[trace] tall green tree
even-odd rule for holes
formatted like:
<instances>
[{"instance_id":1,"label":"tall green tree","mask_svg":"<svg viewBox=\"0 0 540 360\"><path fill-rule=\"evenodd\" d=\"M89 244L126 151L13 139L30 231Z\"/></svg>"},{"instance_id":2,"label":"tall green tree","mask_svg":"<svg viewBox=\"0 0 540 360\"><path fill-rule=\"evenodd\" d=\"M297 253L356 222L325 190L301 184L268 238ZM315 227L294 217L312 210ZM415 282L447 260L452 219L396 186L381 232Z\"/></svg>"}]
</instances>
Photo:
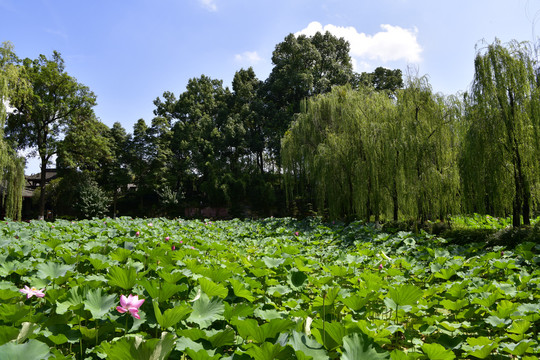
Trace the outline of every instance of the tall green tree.
<instances>
[{"instance_id":1,"label":"tall green tree","mask_svg":"<svg viewBox=\"0 0 540 360\"><path fill-rule=\"evenodd\" d=\"M530 44L514 42L504 45L497 41L478 51L475 61L475 74L470 93L466 94L466 116L468 127L461 162L466 204L469 210L492 213L496 215L505 215L511 212L513 216L513 225L517 227L522 224L530 224L531 209L534 202L538 201L538 186L540 178L538 163L540 156L540 99L538 69L538 63Z\"/></svg>"},{"instance_id":2,"label":"tall green tree","mask_svg":"<svg viewBox=\"0 0 540 360\"><path fill-rule=\"evenodd\" d=\"M265 104L261 94L263 83L256 76L254 71L251 67L246 70L242 69L236 72L232 82L233 94L233 105L232 110L233 114L239 118L238 122L242 123L245 130L245 140L248 154L250 161L254 158L257 167L260 173L264 173L264 157L266 138L264 116L264 110Z\"/></svg>"},{"instance_id":3,"label":"tall green tree","mask_svg":"<svg viewBox=\"0 0 540 360\"><path fill-rule=\"evenodd\" d=\"M172 132L171 149L173 154L174 172L178 189L184 189L187 198L197 205L201 203L216 205L224 204L228 197L228 187L225 181L229 172L228 167L234 166L236 154L234 148L237 142L236 135L243 130L237 126L234 118L228 117L230 99L231 95L229 90L223 87L221 80L216 80L203 75L201 77L190 79L184 92L177 99L171 92L164 93L163 100L159 98L154 102L156 106L155 115L169 119L172 124Z\"/></svg>"},{"instance_id":4,"label":"tall green tree","mask_svg":"<svg viewBox=\"0 0 540 360\"><path fill-rule=\"evenodd\" d=\"M144 207L144 200L145 196L151 193L150 174L150 149L151 145L149 141L149 137L148 133L149 129L144 119L141 118L134 124L132 137L129 139L128 148L128 162L130 171L133 175L133 179L136 186L136 191L139 202L139 212L143 213Z\"/></svg>"},{"instance_id":5,"label":"tall green tree","mask_svg":"<svg viewBox=\"0 0 540 360\"><path fill-rule=\"evenodd\" d=\"M70 123L70 126L66 128L64 137L57 145L57 167L63 170L69 170L86 172L91 173L98 173L104 165L111 161L112 153L111 144L109 136L110 129L92 114L87 118L79 119Z\"/></svg>"},{"instance_id":6,"label":"tall green tree","mask_svg":"<svg viewBox=\"0 0 540 360\"><path fill-rule=\"evenodd\" d=\"M112 210L114 219L117 213L117 206L118 200L127 190L128 185L132 180L128 165L129 157L128 152L129 136L126 131L119 122L115 122L108 132L109 146L111 153L110 161L103 164L100 174L98 178L99 182L109 194L112 194Z\"/></svg>"},{"instance_id":7,"label":"tall green tree","mask_svg":"<svg viewBox=\"0 0 540 360\"><path fill-rule=\"evenodd\" d=\"M426 77L409 76L404 89L397 92L397 119L399 146L397 150L399 156L397 160L398 168L402 173L396 182L397 186L395 190L404 213L421 220L434 219L444 220L446 216L459 210L460 199L459 194L460 190L459 173L457 162L459 151L459 137L458 126L460 118L460 104L455 97L448 97L434 93Z\"/></svg>"},{"instance_id":8,"label":"tall green tree","mask_svg":"<svg viewBox=\"0 0 540 360\"><path fill-rule=\"evenodd\" d=\"M455 129L457 114L453 102L442 96L433 94L425 78L409 80L405 89L398 91L395 99L368 86L353 90L349 87L336 87L329 93L311 98L305 102L305 109L296 119L282 140L284 169L289 201L299 199L316 204L319 213L328 212L329 217L352 219L357 218L369 220L408 218L426 219L442 218L456 210L458 204L459 180L456 161L458 151Z\"/></svg>"},{"instance_id":9,"label":"tall green tree","mask_svg":"<svg viewBox=\"0 0 540 360\"><path fill-rule=\"evenodd\" d=\"M272 60L274 66L268 78L265 82L264 92L267 111L266 116L267 121L266 128L268 133L267 140L267 150L279 163L280 145L281 138L293 120L293 115L300 112L300 104L303 99L314 95L326 93L335 85L345 85L353 79L352 63L349 53L349 43L342 38L338 38L328 32L324 34L318 33L311 37L300 35L289 34L283 41L277 45L273 53Z\"/></svg>"},{"instance_id":10,"label":"tall green tree","mask_svg":"<svg viewBox=\"0 0 540 360\"><path fill-rule=\"evenodd\" d=\"M64 133L70 126L92 118L93 114L92 108L96 103L96 97L87 87L81 84L74 78L67 74L64 62L59 53L55 51L50 59L43 55L34 60L28 58L24 60L20 69L20 77L30 84L29 91L13 93L10 97L10 105L16 109L7 117L7 134L17 145L19 149L31 148L36 150L41 162L41 176L40 187L41 191L40 208L40 216L44 217L45 205L45 179L47 166L52 157L57 153Z\"/></svg>"},{"instance_id":11,"label":"tall green tree","mask_svg":"<svg viewBox=\"0 0 540 360\"><path fill-rule=\"evenodd\" d=\"M282 155L290 201L299 197L316 204L320 213L327 211L330 217L352 219L357 218L368 219L373 215L377 221L386 211L385 204L389 203L387 180L391 177L385 174L394 170L387 158L390 154L384 148L386 142L386 127L393 118L394 105L389 97L382 93L365 88L356 91L348 87L335 87L330 93L311 98L306 101L304 110L298 117L284 136L282 143L283 151Z\"/></svg>"},{"instance_id":12,"label":"tall green tree","mask_svg":"<svg viewBox=\"0 0 540 360\"><path fill-rule=\"evenodd\" d=\"M352 82L356 87L361 86L371 86L378 91L387 91L392 94L395 94L397 90L403 88L404 84L402 71L398 68L393 70L382 67L378 67L371 73L364 72L360 74L355 74Z\"/></svg>"},{"instance_id":13,"label":"tall green tree","mask_svg":"<svg viewBox=\"0 0 540 360\"><path fill-rule=\"evenodd\" d=\"M23 158L19 157L4 137L4 128L7 114L6 107L6 103L9 103L14 91L24 92L27 88L27 84L19 77L19 69L17 66L18 59L13 50L13 44L6 42L0 46L0 205L5 207L7 217L13 219L20 219L22 208L22 192L24 185L24 169L25 163Z\"/></svg>"}]
</instances>

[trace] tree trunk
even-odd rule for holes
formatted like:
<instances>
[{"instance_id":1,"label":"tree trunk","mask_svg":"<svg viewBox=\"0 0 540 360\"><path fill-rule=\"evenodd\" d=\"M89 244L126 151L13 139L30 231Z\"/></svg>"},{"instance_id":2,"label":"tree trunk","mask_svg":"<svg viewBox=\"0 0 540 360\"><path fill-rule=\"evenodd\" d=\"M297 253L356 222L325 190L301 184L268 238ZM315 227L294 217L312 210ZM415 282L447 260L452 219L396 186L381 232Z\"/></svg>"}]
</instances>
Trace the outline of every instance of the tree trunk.
<instances>
[{"instance_id":1,"label":"tree trunk","mask_svg":"<svg viewBox=\"0 0 540 360\"><path fill-rule=\"evenodd\" d=\"M257 152L256 156L257 160L257 164L259 168L261 174L265 173L264 172L263 156L262 152Z\"/></svg>"},{"instance_id":2,"label":"tree trunk","mask_svg":"<svg viewBox=\"0 0 540 360\"><path fill-rule=\"evenodd\" d=\"M116 219L116 207L117 203L118 193L117 188L114 192L113 197L113 219Z\"/></svg>"},{"instance_id":3,"label":"tree trunk","mask_svg":"<svg viewBox=\"0 0 540 360\"><path fill-rule=\"evenodd\" d=\"M523 224L525 225L529 225L531 224L530 217L530 193L528 193L525 189L524 193L523 204L523 212L522 210L523 216Z\"/></svg>"},{"instance_id":4,"label":"tree trunk","mask_svg":"<svg viewBox=\"0 0 540 360\"><path fill-rule=\"evenodd\" d=\"M522 201L522 197L521 180L518 174L517 163L514 170L515 193L513 203L513 222L512 220L513 227L519 227L521 224L521 213L523 204Z\"/></svg>"},{"instance_id":5,"label":"tree trunk","mask_svg":"<svg viewBox=\"0 0 540 360\"><path fill-rule=\"evenodd\" d=\"M399 208L398 199L396 195L394 195L393 198L393 221L396 222L398 221L398 212Z\"/></svg>"},{"instance_id":6,"label":"tree trunk","mask_svg":"<svg viewBox=\"0 0 540 360\"><path fill-rule=\"evenodd\" d=\"M45 156L41 156L41 164L40 185L40 200L39 217L40 219L44 219L45 209L45 196L46 176L47 160Z\"/></svg>"}]
</instances>

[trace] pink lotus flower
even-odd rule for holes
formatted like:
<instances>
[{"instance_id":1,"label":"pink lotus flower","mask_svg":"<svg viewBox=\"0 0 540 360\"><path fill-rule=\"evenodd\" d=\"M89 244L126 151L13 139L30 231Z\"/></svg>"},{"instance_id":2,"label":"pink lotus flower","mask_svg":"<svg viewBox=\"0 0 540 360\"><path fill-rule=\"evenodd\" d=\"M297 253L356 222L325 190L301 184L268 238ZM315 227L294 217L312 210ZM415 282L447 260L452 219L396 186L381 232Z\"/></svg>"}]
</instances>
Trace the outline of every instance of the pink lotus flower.
<instances>
[{"instance_id":1,"label":"pink lotus flower","mask_svg":"<svg viewBox=\"0 0 540 360\"><path fill-rule=\"evenodd\" d=\"M165 240L167 243L170 239L170 238L168 235L166 238L165 236Z\"/></svg>"},{"instance_id":2,"label":"pink lotus flower","mask_svg":"<svg viewBox=\"0 0 540 360\"><path fill-rule=\"evenodd\" d=\"M123 295L120 296L120 306L115 307L120 313L124 313L129 311L132 316L137 319L140 319L138 312L140 306L144 303L145 299L138 299L138 295L132 295L130 294L127 298Z\"/></svg>"},{"instance_id":3,"label":"pink lotus flower","mask_svg":"<svg viewBox=\"0 0 540 360\"><path fill-rule=\"evenodd\" d=\"M178 242L181 244L184 242L181 240Z\"/></svg>"},{"instance_id":4,"label":"pink lotus flower","mask_svg":"<svg viewBox=\"0 0 540 360\"><path fill-rule=\"evenodd\" d=\"M174 251L175 249L176 251L176 249L175 245L172 245L171 249Z\"/></svg>"},{"instance_id":5,"label":"pink lotus flower","mask_svg":"<svg viewBox=\"0 0 540 360\"><path fill-rule=\"evenodd\" d=\"M136 237L140 236L140 232L138 230L135 234L135 236L138 236Z\"/></svg>"},{"instance_id":6,"label":"pink lotus flower","mask_svg":"<svg viewBox=\"0 0 540 360\"><path fill-rule=\"evenodd\" d=\"M148 223L148 226L151 227L153 226L153 223Z\"/></svg>"},{"instance_id":7,"label":"pink lotus flower","mask_svg":"<svg viewBox=\"0 0 540 360\"><path fill-rule=\"evenodd\" d=\"M299 232L297 232L299 231L295 232L295 236L299 236Z\"/></svg>"},{"instance_id":8,"label":"pink lotus flower","mask_svg":"<svg viewBox=\"0 0 540 360\"><path fill-rule=\"evenodd\" d=\"M382 263L380 264L379 265L378 267L380 271L381 270L383 269L383 264Z\"/></svg>"},{"instance_id":9,"label":"pink lotus flower","mask_svg":"<svg viewBox=\"0 0 540 360\"><path fill-rule=\"evenodd\" d=\"M25 294L27 295L27 299L30 298L35 295L36 297L40 297L41 298L45 296L44 292L44 289L39 289L39 290L34 287L31 288L26 285L25 284L24 288L19 290L20 292Z\"/></svg>"}]
</instances>

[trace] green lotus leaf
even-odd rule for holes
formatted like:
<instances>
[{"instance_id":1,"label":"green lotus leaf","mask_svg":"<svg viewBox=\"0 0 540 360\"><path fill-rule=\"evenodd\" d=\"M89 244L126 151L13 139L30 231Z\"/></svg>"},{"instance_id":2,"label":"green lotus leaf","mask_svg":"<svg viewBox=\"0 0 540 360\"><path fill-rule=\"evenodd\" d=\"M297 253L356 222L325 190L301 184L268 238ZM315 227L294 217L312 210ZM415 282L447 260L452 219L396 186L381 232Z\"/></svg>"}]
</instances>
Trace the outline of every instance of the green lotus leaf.
<instances>
[{"instance_id":1,"label":"green lotus leaf","mask_svg":"<svg viewBox=\"0 0 540 360\"><path fill-rule=\"evenodd\" d=\"M455 301L450 301L452 300L445 299L440 302L440 303L445 309L453 311L458 311L465 307L469 304L468 300L464 299L460 299Z\"/></svg>"},{"instance_id":2,"label":"green lotus leaf","mask_svg":"<svg viewBox=\"0 0 540 360\"><path fill-rule=\"evenodd\" d=\"M0 320L8 324L17 326L21 324L25 321L30 321L31 316L34 310L32 306L26 305L19 302L15 304L9 304L5 303L0 305Z\"/></svg>"},{"instance_id":3,"label":"green lotus leaf","mask_svg":"<svg viewBox=\"0 0 540 360\"><path fill-rule=\"evenodd\" d=\"M192 308L186 305L178 306L166 310L162 313L159 307L158 301L155 298L152 303L153 305L155 317L162 329L166 329L174 326L180 321L185 319L192 312Z\"/></svg>"},{"instance_id":4,"label":"green lotus leaf","mask_svg":"<svg viewBox=\"0 0 540 360\"><path fill-rule=\"evenodd\" d=\"M175 284L176 283L182 279L186 277L183 273L177 270L169 271L163 270L159 270L158 274L163 280L169 283Z\"/></svg>"},{"instance_id":5,"label":"green lotus leaf","mask_svg":"<svg viewBox=\"0 0 540 360\"><path fill-rule=\"evenodd\" d=\"M39 359L47 359L50 355L49 347L45 344L41 342L31 338L28 342L22 344L12 343L7 343L0 346L0 359L18 360Z\"/></svg>"},{"instance_id":6,"label":"green lotus leaf","mask_svg":"<svg viewBox=\"0 0 540 360\"><path fill-rule=\"evenodd\" d=\"M116 295L102 295L102 288L98 288L94 290L89 290L86 294L86 300L84 300L85 309L91 311L93 319L104 319L106 314L108 314L116 302Z\"/></svg>"},{"instance_id":7,"label":"green lotus leaf","mask_svg":"<svg viewBox=\"0 0 540 360\"><path fill-rule=\"evenodd\" d=\"M365 334L354 333L343 338L343 347L344 349L343 353L342 360L371 360L388 359L390 358L390 354L386 352L384 353L377 352L375 348L375 344L372 339L368 338Z\"/></svg>"},{"instance_id":8,"label":"green lotus leaf","mask_svg":"<svg viewBox=\"0 0 540 360\"><path fill-rule=\"evenodd\" d=\"M407 360L411 359L406 353L400 350L396 349L390 353L390 359L393 360Z\"/></svg>"},{"instance_id":9,"label":"green lotus leaf","mask_svg":"<svg viewBox=\"0 0 540 360\"><path fill-rule=\"evenodd\" d=\"M17 339L18 335L20 331L19 329L13 326L4 325L0 325L0 345L4 344L12 340Z\"/></svg>"},{"instance_id":10,"label":"green lotus leaf","mask_svg":"<svg viewBox=\"0 0 540 360\"><path fill-rule=\"evenodd\" d=\"M212 360L219 359L223 356L220 354L214 354L214 351L210 350L201 349L197 351L190 349L192 348L187 348L186 347L185 352L192 360Z\"/></svg>"},{"instance_id":11,"label":"green lotus leaf","mask_svg":"<svg viewBox=\"0 0 540 360\"><path fill-rule=\"evenodd\" d=\"M297 269L293 269L288 273L287 277L287 281L290 286L296 291L300 291L300 290L304 289L308 282L308 277L304 272L296 270Z\"/></svg>"},{"instance_id":12,"label":"green lotus leaf","mask_svg":"<svg viewBox=\"0 0 540 360\"><path fill-rule=\"evenodd\" d=\"M193 340L188 337L181 337L176 341L176 345L175 349L183 352L187 349L191 349L192 351L197 352L200 350L205 350L204 346L200 343Z\"/></svg>"},{"instance_id":13,"label":"green lotus leaf","mask_svg":"<svg viewBox=\"0 0 540 360\"><path fill-rule=\"evenodd\" d=\"M532 340L523 340L517 343L505 343L503 349L506 352L516 356L520 356L524 355L533 344L535 344L536 343Z\"/></svg>"},{"instance_id":14,"label":"green lotus leaf","mask_svg":"<svg viewBox=\"0 0 540 360\"><path fill-rule=\"evenodd\" d=\"M442 345L434 343L430 344L426 343L426 344L422 345L422 350L427 356L430 360L452 360L456 357L454 353L450 350L445 349Z\"/></svg>"},{"instance_id":15,"label":"green lotus leaf","mask_svg":"<svg viewBox=\"0 0 540 360\"><path fill-rule=\"evenodd\" d=\"M248 319L242 320L236 319L231 322L232 325L236 327L239 334L245 340L252 340L256 343L262 343L269 338L273 339L280 333L293 327L295 323L287 319L272 319L267 323L260 325L255 319Z\"/></svg>"},{"instance_id":16,"label":"green lotus leaf","mask_svg":"<svg viewBox=\"0 0 540 360\"><path fill-rule=\"evenodd\" d=\"M347 331L345 326L341 323L337 322L323 322L319 319L313 321L312 326L311 333L319 343L323 344L326 349L330 351L335 349L343 345L343 338L347 335Z\"/></svg>"},{"instance_id":17,"label":"green lotus leaf","mask_svg":"<svg viewBox=\"0 0 540 360\"><path fill-rule=\"evenodd\" d=\"M388 293L389 298L398 306L412 305L416 305L417 301L424 295L421 289L414 285L402 285L395 287L391 288Z\"/></svg>"},{"instance_id":18,"label":"green lotus leaf","mask_svg":"<svg viewBox=\"0 0 540 360\"><path fill-rule=\"evenodd\" d=\"M198 279L198 280L202 290L210 298L215 296L219 297L223 299L228 296L228 289L224 286L223 285L214 283L213 281L203 277L202 277Z\"/></svg>"},{"instance_id":19,"label":"green lotus leaf","mask_svg":"<svg viewBox=\"0 0 540 360\"><path fill-rule=\"evenodd\" d=\"M306 335L293 330L291 339L289 337L288 343L295 351L296 355L298 359L306 359L310 357L314 360L328 360L329 358L328 354L324 349L322 345L315 340L308 337Z\"/></svg>"},{"instance_id":20,"label":"green lotus leaf","mask_svg":"<svg viewBox=\"0 0 540 360\"><path fill-rule=\"evenodd\" d=\"M355 295L343 298L342 301L348 308L354 311L358 311L365 307L365 305L369 303L373 298L375 293L370 293L369 292L366 296Z\"/></svg>"},{"instance_id":21,"label":"green lotus leaf","mask_svg":"<svg viewBox=\"0 0 540 360\"><path fill-rule=\"evenodd\" d=\"M465 350L469 356L473 356L477 358L483 359L488 357L494 349L498 347L498 343L486 337L482 337L474 338L470 337L466 340L469 346L463 346L463 350Z\"/></svg>"},{"instance_id":22,"label":"green lotus leaf","mask_svg":"<svg viewBox=\"0 0 540 360\"><path fill-rule=\"evenodd\" d=\"M36 266L37 271L37 277L44 279L48 279L53 280L65 276L68 271L73 271L75 266L61 264L54 262L48 262L46 263L41 263Z\"/></svg>"},{"instance_id":23,"label":"green lotus leaf","mask_svg":"<svg viewBox=\"0 0 540 360\"><path fill-rule=\"evenodd\" d=\"M510 301L506 300L502 300L497 304L497 308L495 312L491 312L491 314L501 318L507 318L514 313L517 309L519 305Z\"/></svg>"},{"instance_id":24,"label":"green lotus leaf","mask_svg":"<svg viewBox=\"0 0 540 360\"><path fill-rule=\"evenodd\" d=\"M167 282L163 282L157 279L151 280L145 279L141 279L138 283L144 287L148 293L153 299L157 299L161 302L165 302L169 300L173 296L184 289L184 286L171 283Z\"/></svg>"},{"instance_id":25,"label":"green lotus leaf","mask_svg":"<svg viewBox=\"0 0 540 360\"><path fill-rule=\"evenodd\" d=\"M128 358L134 360L162 360L166 359L175 346L175 336L164 331L161 335L160 339L155 339L145 340L140 336L123 337L112 343L108 343L104 342L99 346L98 350L106 355L106 358L112 360L123 360Z\"/></svg>"},{"instance_id":26,"label":"green lotus leaf","mask_svg":"<svg viewBox=\"0 0 540 360\"><path fill-rule=\"evenodd\" d=\"M201 272L200 273L204 276L209 278L215 282L224 282L229 279L232 275L232 273L229 269L220 267L216 267L214 266L210 268L203 268Z\"/></svg>"},{"instance_id":27,"label":"green lotus leaf","mask_svg":"<svg viewBox=\"0 0 540 360\"><path fill-rule=\"evenodd\" d=\"M273 258L265 256L262 259L268 268L276 268L283 264L285 261L285 259L283 258Z\"/></svg>"},{"instance_id":28,"label":"green lotus leaf","mask_svg":"<svg viewBox=\"0 0 540 360\"><path fill-rule=\"evenodd\" d=\"M125 290L130 290L134 287L136 283L137 275L135 268L131 267L126 268L122 267L114 266L109 269L109 273L107 275L110 286L117 286Z\"/></svg>"},{"instance_id":29,"label":"green lotus leaf","mask_svg":"<svg viewBox=\"0 0 540 360\"><path fill-rule=\"evenodd\" d=\"M437 278L440 278L445 280L449 280L451 278L455 275L456 275L456 270L455 270L451 268L450 269L442 268L444 269L440 269L439 272L438 272L433 275Z\"/></svg>"},{"instance_id":30,"label":"green lotus leaf","mask_svg":"<svg viewBox=\"0 0 540 360\"><path fill-rule=\"evenodd\" d=\"M196 323L202 330L208 327L215 321L224 319L223 316L224 310L224 305L222 300L218 298L213 298L211 301L206 294L201 294L200 298L194 302L192 306L193 310L190 315L186 320L191 323Z\"/></svg>"},{"instance_id":31,"label":"green lotus leaf","mask_svg":"<svg viewBox=\"0 0 540 360\"><path fill-rule=\"evenodd\" d=\"M520 341L524 339L527 332L530 328L531 326L531 322L527 320L521 319L517 319L519 320L514 320L512 324L507 330L508 333L510 333L506 335L512 339L512 340L516 341Z\"/></svg>"},{"instance_id":32,"label":"green lotus leaf","mask_svg":"<svg viewBox=\"0 0 540 360\"><path fill-rule=\"evenodd\" d=\"M222 346L233 345L235 342L235 333L233 329L229 328L226 329L221 331L219 331L207 339L211 342L212 348L216 349L222 347Z\"/></svg>"},{"instance_id":33,"label":"green lotus leaf","mask_svg":"<svg viewBox=\"0 0 540 360\"><path fill-rule=\"evenodd\" d=\"M255 297L253 296L252 292L245 288L245 286L239 281L235 279L230 279L229 281L232 286L235 296L239 297L244 298L250 302L251 302L255 301Z\"/></svg>"},{"instance_id":34,"label":"green lotus leaf","mask_svg":"<svg viewBox=\"0 0 540 360\"><path fill-rule=\"evenodd\" d=\"M337 298L341 289L341 288L336 286L336 287L329 288L328 290L323 292L323 296L319 296L313 300L313 307L320 307L325 306L329 306L333 305Z\"/></svg>"},{"instance_id":35,"label":"green lotus leaf","mask_svg":"<svg viewBox=\"0 0 540 360\"><path fill-rule=\"evenodd\" d=\"M10 289L1 289L0 292L0 301L4 302L7 300L9 300L15 298L19 298L21 295L17 288L13 287Z\"/></svg>"},{"instance_id":36,"label":"green lotus leaf","mask_svg":"<svg viewBox=\"0 0 540 360\"><path fill-rule=\"evenodd\" d=\"M540 303L525 303L527 304L522 304L518 306L517 310L522 313L524 314L535 313L540 312Z\"/></svg>"},{"instance_id":37,"label":"green lotus leaf","mask_svg":"<svg viewBox=\"0 0 540 360\"><path fill-rule=\"evenodd\" d=\"M225 309L224 316L226 320L230 321L235 318L241 318L239 317L245 318L249 317L253 315L255 310L255 305L242 303L231 305L225 302Z\"/></svg>"},{"instance_id":38,"label":"green lotus leaf","mask_svg":"<svg viewBox=\"0 0 540 360\"><path fill-rule=\"evenodd\" d=\"M253 359L258 360L272 360L276 359L281 360L288 360L294 357L294 352L292 348L288 347L282 347L279 343L273 344L266 342L258 346L253 346L246 350L246 353L250 355Z\"/></svg>"},{"instance_id":39,"label":"green lotus leaf","mask_svg":"<svg viewBox=\"0 0 540 360\"><path fill-rule=\"evenodd\" d=\"M97 271L99 271L107 268L111 265L107 256L101 254L97 254L93 253L95 254L90 254L87 259Z\"/></svg>"},{"instance_id":40,"label":"green lotus leaf","mask_svg":"<svg viewBox=\"0 0 540 360\"><path fill-rule=\"evenodd\" d=\"M492 316L487 317L484 321L489 324L495 327L499 327L500 328L504 327L508 325L513 321L509 319L500 318L492 315Z\"/></svg>"},{"instance_id":41,"label":"green lotus leaf","mask_svg":"<svg viewBox=\"0 0 540 360\"><path fill-rule=\"evenodd\" d=\"M502 298L503 298L503 296L500 292L496 291L494 291L496 292L483 294L483 297L478 298L474 298L472 301L473 304L478 304L485 307L489 309L492 305L496 303L496 301Z\"/></svg>"},{"instance_id":42,"label":"green lotus leaf","mask_svg":"<svg viewBox=\"0 0 540 360\"><path fill-rule=\"evenodd\" d=\"M68 291L68 293L61 297L62 301L58 300L56 302L57 307L55 312L58 314L63 314L69 310L73 310L81 308L84 303L84 295L85 291L79 287L76 286Z\"/></svg>"},{"instance_id":43,"label":"green lotus leaf","mask_svg":"<svg viewBox=\"0 0 540 360\"><path fill-rule=\"evenodd\" d=\"M281 297L293 291L287 286L283 285L278 285L276 286L272 286L267 289L267 294L270 296L277 297Z\"/></svg>"}]
</instances>

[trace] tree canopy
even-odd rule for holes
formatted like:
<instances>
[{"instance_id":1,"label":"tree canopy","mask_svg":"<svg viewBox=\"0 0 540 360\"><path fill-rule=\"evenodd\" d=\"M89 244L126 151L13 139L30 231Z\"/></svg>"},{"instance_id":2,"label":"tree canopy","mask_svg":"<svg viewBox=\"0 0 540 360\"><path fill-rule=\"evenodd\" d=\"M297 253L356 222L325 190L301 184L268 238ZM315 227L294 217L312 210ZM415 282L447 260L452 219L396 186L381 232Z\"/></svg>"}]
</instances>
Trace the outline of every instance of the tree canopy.
<instances>
[{"instance_id":1,"label":"tree canopy","mask_svg":"<svg viewBox=\"0 0 540 360\"><path fill-rule=\"evenodd\" d=\"M51 194L40 191L40 214L44 209L44 200L48 195L60 213L81 216L106 213L112 201L112 212L133 215L203 215L202 208L225 209L225 216L296 215L317 214L331 218L372 220L442 220L455 213L476 212L504 216L512 214L514 225L528 224L539 203L540 114L539 65L532 44L495 42L479 49L475 61L475 75L470 91L461 96L446 96L434 91L426 78L381 67L361 74L353 73L348 42L328 33L311 36L289 34L275 49L272 58L274 66L266 81L258 79L252 68L237 70L230 89L220 80L203 75L189 80L184 91L176 95L168 90L155 100L154 118L137 120L130 134L118 122L109 128L94 115L95 94L66 73L62 57L55 51L51 59L41 55L38 59L19 61L8 43L1 48L0 69L0 95L15 109L7 115L4 103L0 106L3 135L0 144L0 184L8 186L6 201L9 217L19 213L24 163L15 150L32 148L41 158L42 184L47 164L55 154L61 178L53 182ZM77 202L85 206L61 206L59 200Z\"/></svg>"},{"instance_id":2,"label":"tree canopy","mask_svg":"<svg viewBox=\"0 0 540 360\"><path fill-rule=\"evenodd\" d=\"M14 93L17 89L22 92L26 90L27 84L23 81L19 81L19 70L16 65L18 60L13 50L13 44L5 42L0 48L0 205L5 206L6 217L17 220L21 218L22 204L22 194L24 183L24 174L25 160L17 154L4 137L4 129L7 113L6 105L10 104Z\"/></svg>"},{"instance_id":3,"label":"tree canopy","mask_svg":"<svg viewBox=\"0 0 540 360\"><path fill-rule=\"evenodd\" d=\"M461 157L462 175L467 200L466 205L469 210L504 215L511 212L513 216L513 225L529 224L533 204L538 202L538 187L540 179L538 159L540 158L540 97L538 65L531 44L512 42L505 46L498 41L479 50L475 60L475 76L470 92L466 97L466 109L467 131L464 141L464 150Z\"/></svg>"},{"instance_id":4,"label":"tree canopy","mask_svg":"<svg viewBox=\"0 0 540 360\"><path fill-rule=\"evenodd\" d=\"M13 92L9 97L10 105L15 109L7 118L6 134L18 149L35 149L41 161L41 188L40 215L44 216L45 198L45 177L47 165L53 156L57 154L62 140L62 135L73 125L92 120L93 114L92 108L96 102L96 97L87 87L81 84L74 78L67 74L62 57L55 51L50 59L43 55L34 60L24 59L19 69L18 78L30 84L25 90Z\"/></svg>"}]
</instances>

